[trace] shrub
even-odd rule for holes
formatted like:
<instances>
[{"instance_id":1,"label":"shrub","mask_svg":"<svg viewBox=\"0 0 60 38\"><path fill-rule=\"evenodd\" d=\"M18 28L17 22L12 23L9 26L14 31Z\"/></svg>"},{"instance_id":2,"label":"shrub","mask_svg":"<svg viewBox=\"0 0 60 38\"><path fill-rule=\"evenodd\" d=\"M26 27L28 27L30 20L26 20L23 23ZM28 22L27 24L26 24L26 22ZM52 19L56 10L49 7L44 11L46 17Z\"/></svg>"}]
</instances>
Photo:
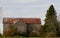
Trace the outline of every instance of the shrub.
<instances>
[{"instance_id":1,"label":"shrub","mask_svg":"<svg viewBox=\"0 0 60 38\"><path fill-rule=\"evenodd\" d=\"M0 33L0 37L3 37L2 33L1 35Z\"/></svg>"},{"instance_id":2,"label":"shrub","mask_svg":"<svg viewBox=\"0 0 60 38\"><path fill-rule=\"evenodd\" d=\"M9 29L4 31L4 36L14 36L16 34L17 30L15 27L11 26L9 27L11 28L7 28Z\"/></svg>"},{"instance_id":3,"label":"shrub","mask_svg":"<svg viewBox=\"0 0 60 38\"><path fill-rule=\"evenodd\" d=\"M56 37L56 33L54 32L51 32L47 33L46 37L48 38L49 37Z\"/></svg>"}]
</instances>

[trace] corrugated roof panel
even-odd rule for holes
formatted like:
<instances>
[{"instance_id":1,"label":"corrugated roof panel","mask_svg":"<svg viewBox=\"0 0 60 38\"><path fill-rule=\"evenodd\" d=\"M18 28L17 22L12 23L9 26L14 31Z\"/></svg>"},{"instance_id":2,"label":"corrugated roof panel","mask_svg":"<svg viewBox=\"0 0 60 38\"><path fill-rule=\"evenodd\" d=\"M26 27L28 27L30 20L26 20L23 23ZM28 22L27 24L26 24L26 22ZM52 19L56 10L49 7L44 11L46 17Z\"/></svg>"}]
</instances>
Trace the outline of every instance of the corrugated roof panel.
<instances>
[{"instance_id":1,"label":"corrugated roof panel","mask_svg":"<svg viewBox=\"0 0 60 38\"><path fill-rule=\"evenodd\" d=\"M18 20L20 20L24 23L33 24L41 24L41 19L39 18L3 18L3 23L9 23L7 24L11 23L14 24L12 23Z\"/></svg>"}]
</instances>

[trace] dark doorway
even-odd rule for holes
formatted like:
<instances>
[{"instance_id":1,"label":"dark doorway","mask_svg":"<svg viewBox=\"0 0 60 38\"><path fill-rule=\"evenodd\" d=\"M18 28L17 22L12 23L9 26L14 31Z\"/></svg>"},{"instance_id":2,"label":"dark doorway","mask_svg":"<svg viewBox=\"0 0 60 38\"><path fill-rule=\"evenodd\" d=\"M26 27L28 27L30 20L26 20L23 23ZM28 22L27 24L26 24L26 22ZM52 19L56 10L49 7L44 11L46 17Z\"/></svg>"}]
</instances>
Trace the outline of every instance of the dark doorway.
<instances>
[{"instance_id":1,"label":"dark doorway","mask_svg":"<svg viewBox=\"0 0 60 38\"><path fill-rule=\"evenodd\" d=\"M33 30L32 27L33 29L32 25L28 24L27 25L27 36L29 36L29 35L32 31Z\"/></svg>"}]
</instances>

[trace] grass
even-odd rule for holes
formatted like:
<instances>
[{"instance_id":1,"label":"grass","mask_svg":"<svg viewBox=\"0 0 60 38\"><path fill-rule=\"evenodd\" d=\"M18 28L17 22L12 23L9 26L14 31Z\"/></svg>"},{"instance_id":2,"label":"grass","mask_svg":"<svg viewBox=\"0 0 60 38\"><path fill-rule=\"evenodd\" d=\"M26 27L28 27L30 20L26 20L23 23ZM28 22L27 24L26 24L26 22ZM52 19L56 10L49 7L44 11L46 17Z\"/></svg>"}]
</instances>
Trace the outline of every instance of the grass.
<instances>
[{"instance_id":1,"label":"grass","mask_svg":"<svg viewBox=\"0 0 60 38\"><path fill-rule=\"evenodd\" d=\"M20 36L22 37L0 37L1 38L46 38L44 37L24 37Z\"/></svg>"},{"instance_id":2,"label":"grass","mask_svg":"<svg viewBox=\"0 0 60 38\"><path fill-rule=\"evenodd\" d=\"M47 38L45 37L29 37L20 36L16 37L0 37L1 38ZM46 37L49 38L60 38L60 37Z\"/></svg>"},{"instance_id":3,"label":"grass","mask_svg":"<svg viewBox=\"0 0 60 38\"><path fill-rule=\"evenodd\" d=\"M18 36L16 37L0 37L1 38L46 38L44 37L26 37L22 36Z\"/></svg>"}]
</instances>

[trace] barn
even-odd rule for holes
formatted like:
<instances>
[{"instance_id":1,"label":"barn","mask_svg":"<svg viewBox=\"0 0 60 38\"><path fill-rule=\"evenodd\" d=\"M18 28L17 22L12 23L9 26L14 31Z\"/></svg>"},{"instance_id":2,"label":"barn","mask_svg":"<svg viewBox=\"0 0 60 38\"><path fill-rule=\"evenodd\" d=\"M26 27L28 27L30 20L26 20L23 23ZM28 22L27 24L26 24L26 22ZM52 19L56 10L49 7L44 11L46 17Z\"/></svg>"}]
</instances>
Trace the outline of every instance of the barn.
<instances>
[{"instance_id":1,"label":"barn","mask_svg":"<svg viewBox=\"0 0 60 38\"><path fill-rule=\"evenodd\" d=\"M24 33L29 33L33 31L34 30L39 30L39 29L41 25L41 19L39 18L3 18L3 34L5 34L5 31L10 29L8 28L13 25L13 26L17 28L17 32Z\"/></svg>"}]
</instances>

